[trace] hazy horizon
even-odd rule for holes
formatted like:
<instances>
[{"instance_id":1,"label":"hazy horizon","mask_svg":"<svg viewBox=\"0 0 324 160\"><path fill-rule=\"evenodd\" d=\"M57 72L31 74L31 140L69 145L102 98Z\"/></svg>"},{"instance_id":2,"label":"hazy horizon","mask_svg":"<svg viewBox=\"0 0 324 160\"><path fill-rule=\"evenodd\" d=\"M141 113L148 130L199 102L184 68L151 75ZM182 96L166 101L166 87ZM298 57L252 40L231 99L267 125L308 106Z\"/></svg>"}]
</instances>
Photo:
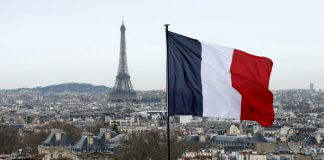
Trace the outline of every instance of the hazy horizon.
<instances>
[{"instance_id":1,"label":"hazy horizon","mask_svg":"<svg viewBox=\"0 0 324 160\"><path fill-rule=\"evenodd\" d=\"M72 83L83 84L88 84L96 86L103 86L111 88L115 87L113 86L109 86L102 84L95 84L83 82L68 82L64 83L50 84L44 86L40 86L26 87L10 88L0 88L0 90L9 90L22 89L26 88L28 89L40 87L46 87L48 86L59 85ZM309 89L309 85L308 87L302 88L290 88L274 89L269 89L272 90L281 90L298 89ZM156 89L134 89L137 90L145 91L154 90L165 90L165 88L158 88ZM322 88L314 88L316 89L314 90L318 90L321 89L322 91Z\"/></svg>"},{"instance_id":2,"label":"hazy horizon","mask_svg":"<svg viewBox=\"0 0 324 160\"><path fill-rule=\"evenodd\" d=\"M74 82L79 83L86 83L111 87L114 85L118 67L121 17L124 16L126 29L126 41L128 65L132 83L135 90L153 90L165 88L165 53L166 55L164 24L170 24L170 30L200 40L243 50L252 54L269 57L274 63L270 84L270 89L288 89L309 88L309 84L313 81L315 89L324 88L324 44L324 20L322 16L324 12L324 1L317 0L313 1L294 0L281 1L277 0L265 2L255 0L241 1L230 0L221 2L209 0L203 2L194 0L166 1L119 1L113 2L100 0L96 1L82 0L62 1L64 0L50 1L32 0L26 1L13 0L0 2L0 89L12 89L25 87L29 88Z\"/></svg>"}]
</instances>

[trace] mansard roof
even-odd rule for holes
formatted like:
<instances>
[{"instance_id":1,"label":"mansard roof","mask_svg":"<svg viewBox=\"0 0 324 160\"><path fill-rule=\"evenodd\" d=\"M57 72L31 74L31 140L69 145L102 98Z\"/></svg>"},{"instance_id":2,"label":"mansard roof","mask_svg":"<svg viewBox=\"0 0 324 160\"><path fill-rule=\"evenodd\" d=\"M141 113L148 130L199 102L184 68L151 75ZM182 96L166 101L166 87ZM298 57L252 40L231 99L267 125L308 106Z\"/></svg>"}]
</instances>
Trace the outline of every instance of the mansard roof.
<instances>
[{"instance_id":1,"label":"mansard roof","mask_svg":"<svg viewBox=\"0 0 324 160\"><path fill-rule=\"evenodd\" d=\"M89 133L85 132L79 140L73 147L72 145L72 151L74 152L89 153L96 152L105 153L109 153L113 152L115 147L119 145L116 143L121 141L125 135L123 134L121 134L117 135L117 133L108 129L106 129L102 128L101 130L100 128L100 132L96 137L93 133ZM111 134L110 137L104 137L108 135L104 133L109 133Z\"/></svg>"},{"instance_id":2,"label":"mansard roof","mask_svg":"<svg viewBox=\"0 0 324 160\"><path fill-rule=\"evenodd\" d=\"M67 133L61 130L57 129L52 129L50 134L45 140L41 142L42 145L47 146L71 146L72 144L69 137L68 137Z\"/></svg>"},{"instance_id":3,"label":"mansard roof","mask_svg":"<svg viewBox=\"0 0 324 160\"><path fill-rule=\"evenodd\" d=\"M106 146L104 141L97 136L94 136L90 134L85 134L87 135L82 135L82 137L80 139L72 148L84 150L89 150L93 149L104 150L104 149ZM89 138L93 138L92 139L91 143L88 142L90 142Z\"/></svg>"},{"instance_id":4,"label":"mansard roof","mask_svg":"<svg viewBox=\"0 0 324 160\"><path fill-rule=\"evenodd\" d=\"M251 142L255 142L268 143L268 141L260 132L256 132L253 136L251 140Z\"/></svg>"}]
</instances>

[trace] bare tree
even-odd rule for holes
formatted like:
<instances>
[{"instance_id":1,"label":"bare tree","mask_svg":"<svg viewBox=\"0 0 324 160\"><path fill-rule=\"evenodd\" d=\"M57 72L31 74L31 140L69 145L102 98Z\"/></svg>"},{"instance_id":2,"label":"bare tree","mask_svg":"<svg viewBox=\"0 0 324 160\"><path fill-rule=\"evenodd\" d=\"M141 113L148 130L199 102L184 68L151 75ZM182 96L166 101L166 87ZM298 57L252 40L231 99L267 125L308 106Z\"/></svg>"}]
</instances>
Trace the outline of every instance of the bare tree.
<instances>
[{"instance_id":1,"label":"bare tree","mask_svg":"<svg viewBox=\"0 0 324 160\"><path fill-rule=\"evenodd\" d=\"M18 129L16 129L10 126L0 125L0 152L1 152L0 154L10 154L16 147L15 145L19 142L19 138Z\"/></svg>"},{"instance_id":2,"label":"bare tree","mask_svg":"<svg viewBox=\"0 0 324 160\"><path fill-rule=\"evenodd\" d=\"M129 135L129 141L124 142L130 146L130 153L135 159L142 160L163 160L167 159L167 142L165 133L161 132L148 131L144 132L133 133ZM176 159L181 156L182 153L187 149L197 150L201 148L203 144L196 142L182 141L178 141L177 139L177 135L175 132L171 137L171 157L172 159Z\"/></svg>"}]
</instances>

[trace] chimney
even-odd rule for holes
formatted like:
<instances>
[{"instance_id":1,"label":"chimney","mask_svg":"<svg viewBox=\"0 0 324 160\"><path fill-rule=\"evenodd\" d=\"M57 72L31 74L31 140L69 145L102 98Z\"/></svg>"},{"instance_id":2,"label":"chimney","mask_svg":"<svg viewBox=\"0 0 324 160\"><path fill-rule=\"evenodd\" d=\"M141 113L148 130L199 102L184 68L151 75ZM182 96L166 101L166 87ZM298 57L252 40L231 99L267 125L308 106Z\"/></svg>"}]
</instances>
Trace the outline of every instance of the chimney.
<instances>
[{"instance_id":1,"label":"chimney","mask_svg":"<svg viewBox=\"0 0 324 160\"><path fill-rule=\"evenodd\" d=\"M110 129L102 128L100 129L100 133L104 133L104 137L105 141L109 141L111 139L112 135L111 134L111 130Z\"/></svg>"},{"instance_id":2,"label":"chimney","mask_svg":"<svg viewBox=\"0 0 324 160\"><path fill-rule=\"evenodd\" d=\"M56 141L61 141L62 137L61 139L62 135L61 137L62 133L60 132L56 132L55 135Z\"/></svg>"},{"instance_id":3,"label":"chimney","mask_svg":"<svg viewBox=\"0 0 324 160\"><path fill-rule=\"evenodd\" d=\"M108 141L111 139L111 131L107 130L106 129L105 136L105 140Z\"/></svg>"},{"instance_id":4,"label":"chimney","mask_svg":"<svg viewBox=\"0 0 324 160\"><path fill-rule=\"evenodd\" d=\"M88 133L87 138L88 145L93 145L94 143L93 134L92 133Z\"/></svg>"},{"instance_id":5,"label":"chimney","mask_svg":"<svg viewBox=\"0 0 324 160\"><path fill-rule=\"evenodd\" d=\"M51 132L54 133L55 139L56 142L60 142L62 139L62 135L63 131L59 129L52 129Z\"/></svg>"},{"instance_id":6,"label":"chimney","mask_svg":"<svg viewBox=\"0 0 324 160\"><path fill-rule=\"evenodd\" d=\"M202 143L206 142L206 138L204 134L200 134L199 137L199 142L204 142Z\"/></svg>"},{"instance_id":7,"label":"chimney","mask_svg":"<svg viewBox=\"0 0 324 160\"><path fill-rule=\"evenodd\" d=\"M88 145L93 145L93 136L89 135L91 136L88 136Z\"/></svg>"}]
</instances>

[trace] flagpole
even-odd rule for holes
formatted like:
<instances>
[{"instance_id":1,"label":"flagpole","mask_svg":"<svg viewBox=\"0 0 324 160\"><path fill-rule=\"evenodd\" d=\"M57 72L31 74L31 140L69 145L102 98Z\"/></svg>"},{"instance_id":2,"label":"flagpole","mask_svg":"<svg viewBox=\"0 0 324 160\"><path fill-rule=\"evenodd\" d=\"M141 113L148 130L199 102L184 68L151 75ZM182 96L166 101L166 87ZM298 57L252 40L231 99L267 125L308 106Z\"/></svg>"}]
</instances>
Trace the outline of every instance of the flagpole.
<instances>
[{"instance_id":1,"label":"flagpole","mask_svg":"<svg viewBox=\"0 0 324 160\"><path fill-rule=\"evenodd\" d=\"M167 53L166 56L166 99L167 115L167 152L168 160L171 160L171 155L170 138L170 118L169 114L168 97L168 50L169 52L168 47L168 30L169 24L165 24L164 27L165 25L166 41L166 49Z\"/></svg>"}]
</instances>

